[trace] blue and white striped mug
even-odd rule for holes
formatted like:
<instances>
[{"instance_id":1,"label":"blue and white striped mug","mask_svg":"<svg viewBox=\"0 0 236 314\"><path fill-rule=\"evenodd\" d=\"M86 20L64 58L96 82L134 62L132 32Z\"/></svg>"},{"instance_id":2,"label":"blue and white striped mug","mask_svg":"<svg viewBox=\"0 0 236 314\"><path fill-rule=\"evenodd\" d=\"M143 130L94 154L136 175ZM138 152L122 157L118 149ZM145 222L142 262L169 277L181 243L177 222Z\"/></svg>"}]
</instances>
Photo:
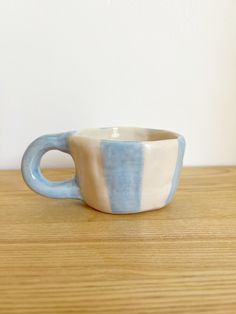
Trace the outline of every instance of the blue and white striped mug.
<instances>
[{"instance_id":1,"label":"blue and white striped mug","mask_svg":"<svg viewBox=\"0 0 236 314\"><path fill-rule=\"evenodd\" d=\"M53 198L70 198L82 200L90 206L103 212L119 214L134 213L161 208L171 202L176 190L179 180L185 148L185 141L183 136L173 132L162 130L127 127L111 127L107 128L93 129L41 136L31 143L24 155L22 161L22 172L24 180L31 189L42 195ZM42 175L40 168L40 160L47 151L56 149L71 154L75 164L76 172L75 178L61 182L51 182Z\"/></svg>"}]
</instances>

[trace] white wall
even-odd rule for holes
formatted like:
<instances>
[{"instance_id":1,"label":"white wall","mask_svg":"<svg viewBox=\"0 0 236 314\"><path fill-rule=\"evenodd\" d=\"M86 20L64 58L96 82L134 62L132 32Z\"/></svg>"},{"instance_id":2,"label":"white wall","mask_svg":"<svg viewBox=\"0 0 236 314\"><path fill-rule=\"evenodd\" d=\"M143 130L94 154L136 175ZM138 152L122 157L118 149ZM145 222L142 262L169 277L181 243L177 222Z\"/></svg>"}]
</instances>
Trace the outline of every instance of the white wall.
<instances>
[{"instance_id":1,"label":"white wall","mask_svg":"<svg viewBox=\"0 0 236 314\"><path fill-rule=\"evenodd\" d=\"M0 168L19 168L21 157L27 145L36 137L43 134L96 126L133 125L174 130L185 135L187 142L185 165L195 165L236 164L236 1L232 0L77 0L0 0ZM61 155L49 154L43 165L51 166L66 165L71 163Z\"/></svg>"}]
</instances>

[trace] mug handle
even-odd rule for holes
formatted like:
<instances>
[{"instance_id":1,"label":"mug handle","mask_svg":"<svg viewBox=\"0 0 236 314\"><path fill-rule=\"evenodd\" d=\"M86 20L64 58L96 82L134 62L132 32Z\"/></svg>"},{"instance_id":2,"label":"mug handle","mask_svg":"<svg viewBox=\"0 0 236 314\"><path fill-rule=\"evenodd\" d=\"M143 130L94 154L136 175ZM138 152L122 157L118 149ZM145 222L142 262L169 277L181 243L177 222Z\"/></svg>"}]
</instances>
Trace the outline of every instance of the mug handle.
<instances>
[{"instance_id":1,"label":"mug handle","mask_svg":"<svg viewBox=\"0 0 236 314\"><path fill-rule=\"evenodd\" d=\"M44 135L38 138L31 143L25 152L22 159L21 169L24 180L29 187L34 191L44 196L52 198L61 198L82 199L76 176L68 180L55 182L47 180L42 174L40 167L40 162L43 155L47 152L51 150L59 150L66 153L71 154L70 151L68 140L71 134L76 133L72 131L73 132L68 132L56 134Z\"/></svg>"}]
</instances>

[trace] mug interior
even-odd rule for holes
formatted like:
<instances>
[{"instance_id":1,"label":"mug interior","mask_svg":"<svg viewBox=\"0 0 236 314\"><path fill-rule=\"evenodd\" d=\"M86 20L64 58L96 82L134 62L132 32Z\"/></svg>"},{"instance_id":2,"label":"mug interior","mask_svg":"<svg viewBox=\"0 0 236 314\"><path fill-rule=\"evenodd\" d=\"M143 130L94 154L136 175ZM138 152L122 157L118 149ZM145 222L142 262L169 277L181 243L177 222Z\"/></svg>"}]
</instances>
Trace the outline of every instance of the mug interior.
<instances>
[{"instance_id":1,"label":"mug interior","mask_svg":"<svg viewBox=\"0 0 236 314\"><path fill-rule=\"evenodd\" d=\"M80 131L77 135L81 136L86 137L104 140L110 140L131 141L156 141L172 139L178 139L178 134L169 131L145 128L129 127L106 127L108 128L88 129Z\"/></svg>"}]
</instances>

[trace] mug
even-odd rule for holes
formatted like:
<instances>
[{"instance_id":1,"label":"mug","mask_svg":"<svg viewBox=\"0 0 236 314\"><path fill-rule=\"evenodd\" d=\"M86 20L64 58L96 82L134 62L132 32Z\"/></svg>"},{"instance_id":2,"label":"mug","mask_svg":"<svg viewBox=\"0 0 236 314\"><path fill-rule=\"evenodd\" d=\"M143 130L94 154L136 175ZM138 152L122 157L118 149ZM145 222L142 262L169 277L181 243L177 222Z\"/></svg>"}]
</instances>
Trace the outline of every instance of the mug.
<instances>
[{"instance_id":1,"label":"mug","mask_svg":"<svg viewBox=\"0 0 236 314\"><path fill-rule=\"evenodd\" d=\"M90 129L41 136L31 143L25 152L22 161L22 175L27 185L34 191L44 196L52 198L66 198L82 200L91 207L103 212L118 214L134 213L161 208L170 203L176 191L182 167L185 145L184 137L171 131L143 128L125 127L110 127L106 128ZM46 179L42 174L40 168L40 162L42 157L47 151L55 149L70 154L74 160L76 172L75 177L65 181L53 182Z\"/></svg>"}]
</instances>

